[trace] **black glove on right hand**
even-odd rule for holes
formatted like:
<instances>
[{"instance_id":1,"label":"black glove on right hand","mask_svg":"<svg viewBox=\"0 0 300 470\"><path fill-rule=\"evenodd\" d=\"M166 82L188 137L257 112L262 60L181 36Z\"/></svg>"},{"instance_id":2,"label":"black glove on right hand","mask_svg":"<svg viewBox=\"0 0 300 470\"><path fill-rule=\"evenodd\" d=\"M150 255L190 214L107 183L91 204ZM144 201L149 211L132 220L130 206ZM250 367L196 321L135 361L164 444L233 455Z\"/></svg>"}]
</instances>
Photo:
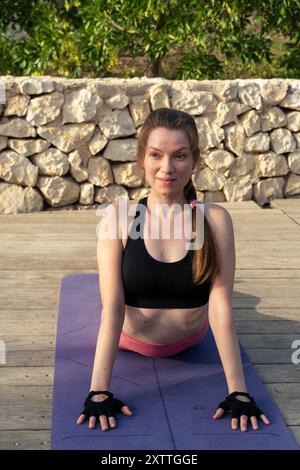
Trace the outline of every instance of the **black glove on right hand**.
<instances>
[{"instance_id":1,"label":"black glove on right hand","mask_svg":"<svg viewBox=\"0 0 300 470\"><path fill-rule=\"evenodd\" d=\"M119 399L113 398L113 393L106 391L90 391L84 403L84 408L81 414L83 414L88 418L94 416L97 418L102 415L105 415L107 418L112 417L116 418L115 413L117 412L121 412L121 408L127 405ZM104 394L108 395L108 398L100 402L96 402L90 399L95 395L99 395L100 394Z\"/></svg>"},{"instance_id":2,"label":"black glove on right hand","mask_svg":"<svg viewBox=\"0 0 300 470\"><path fill-rule=\"evenodd\" d=\"M256 416L254 417L259 418L264 413L257 406L255 401L253 397L246 392L241 392L235 391L230 394L226 396L225 400L219 403L218 408L222 408L226 412L232 412L232 418L240 418L241 415L245 415L249 417ZM250 402L244 402L235 397L238 395L244 396L249 398Z\"/></svg>"}]
</instances>

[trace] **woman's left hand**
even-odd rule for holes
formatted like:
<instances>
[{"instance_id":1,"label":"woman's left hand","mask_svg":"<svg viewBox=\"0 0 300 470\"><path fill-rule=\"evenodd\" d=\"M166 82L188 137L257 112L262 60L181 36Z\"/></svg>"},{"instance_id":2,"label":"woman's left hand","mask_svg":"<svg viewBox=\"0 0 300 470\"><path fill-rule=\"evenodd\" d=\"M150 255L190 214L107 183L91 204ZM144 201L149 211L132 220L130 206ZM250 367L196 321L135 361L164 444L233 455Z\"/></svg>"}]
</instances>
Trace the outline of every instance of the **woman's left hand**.
<instances>
[{"instance_id":1,"label":"woman's left hand","mask_svg":"<svg viewBox=\"0 0 300 470\"><path fill-rule=\"evenodd\" d=\"M254 431L259 429L257 418L260 418L264 424L270 424L269 420L266 416L257 406L253 397L251 397L248 393L244 392L232 392L226 397L224 401L220 402L217 409L213 419L218 419L222 417L225 412L232 412L231 426L233 430L238 429L239 421L240 419L240 428L243 432L247 431L247 425L249 417Z\"/></svg>"}]
</instances>

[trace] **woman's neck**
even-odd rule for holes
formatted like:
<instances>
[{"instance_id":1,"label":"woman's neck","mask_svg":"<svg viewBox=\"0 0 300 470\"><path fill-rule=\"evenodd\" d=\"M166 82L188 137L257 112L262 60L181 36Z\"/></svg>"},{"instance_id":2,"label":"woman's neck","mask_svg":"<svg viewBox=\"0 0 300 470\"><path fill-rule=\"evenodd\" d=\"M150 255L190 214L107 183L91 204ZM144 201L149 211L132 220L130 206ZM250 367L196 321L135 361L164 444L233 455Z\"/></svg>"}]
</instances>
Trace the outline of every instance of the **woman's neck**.
<instances>
[{"instance_id":1,"label":"woman's neck","mask_svg":"<svg viewBox=\"0 0 300 470\"><path fill-rule=\"evenodd\" d=\"M183 209L184 208L184 204L188 204L189 203L187 199L184 195L179 196L169 197L160 196L160 195L156 196L155 194L149 193L148 196L147 201L147 205L149 209L154 204L160 205L165 204L171 207L174 204L179 204L182 208Z\"/></svg>"},{"instance_id":2,"label":"woman's neck","mask_svg":"<svg viewBox=\"0 0 300 470\"><path fill-rule=\"evenodd\" d=\"M179 208L180 206L181 211L184 211L185 205L189 203L183 194L182 197L164 198L158 197L149 193L147 200L147 208L149 213L160 218L163 216L169 218L173 218L175 211L178 215Z\"/></svg>"}]
</instances>

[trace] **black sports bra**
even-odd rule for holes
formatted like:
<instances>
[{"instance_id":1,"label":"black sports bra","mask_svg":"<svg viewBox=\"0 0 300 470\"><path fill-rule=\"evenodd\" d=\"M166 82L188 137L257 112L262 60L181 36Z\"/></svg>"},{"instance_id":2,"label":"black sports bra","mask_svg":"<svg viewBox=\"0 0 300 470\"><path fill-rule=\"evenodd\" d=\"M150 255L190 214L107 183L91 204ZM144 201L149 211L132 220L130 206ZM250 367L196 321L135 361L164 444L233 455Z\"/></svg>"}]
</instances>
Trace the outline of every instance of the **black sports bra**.
<instances>
[{"instance_id":1,"label":"black sports bra","mask_svg":"<svg viewBox=\"0 0 300 470\"><path fill-rule=\"evenodd\" d=\"M149 308L188 308L199 307L208 303L211 281L206 281L200 285L192 284L192 262L193 250L188 250L184 258L178 261L172 262L162 262L155 259L149 254L145 246L143 235L144 221L144 217L147 206L147 196L138 201L137 209L135 216L122 257L122 274L125 296L125 304L136 307ZM141 215L141 225L137 218L138 211ZM135 238L131 236L135 229ZM146 206L145 208L141 208L140 204Z\"/></svg>"}]
</instances>

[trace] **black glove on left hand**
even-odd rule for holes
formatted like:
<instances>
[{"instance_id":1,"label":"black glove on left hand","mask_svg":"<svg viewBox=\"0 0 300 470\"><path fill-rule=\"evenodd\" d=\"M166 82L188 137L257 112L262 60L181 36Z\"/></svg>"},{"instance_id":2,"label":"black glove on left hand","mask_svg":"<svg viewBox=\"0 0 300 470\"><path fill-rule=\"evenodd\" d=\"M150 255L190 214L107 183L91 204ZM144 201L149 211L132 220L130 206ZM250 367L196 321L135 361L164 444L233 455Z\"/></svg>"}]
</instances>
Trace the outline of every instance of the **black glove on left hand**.
<instances>
[{"instance_id":1,"label":"black glove on left hand","mask_svg":"<svg viewBox=\"0 0 300 470\"><path fill-rule=\"evenodd\" d=\"M235 391L226 396L225 400L219 403L218 408L222 408L226 412L232 412L232 418L240 418L243 414L249 417L254 416L259 419L263 413L256 405L254 398L247 393ZM238 395L245 396L249 398L251 402L244 402L235 397Z\"/></svg>"},{"instance_id":2,"label":"black glove on left hand","mask_svg":"<svg viewBox=\"0 0 300 470\"><path fill-rule=\"evenodd\" d=\"M121 412L121 408L126 405L124 402L118 399L114 398L114 394L108 391L90 391L84 402L84 408L81 414L84 414L87 418L94 416L97 418L104 414L108 418L112 417L116 418L115 412ZM100 402L96 402L90 399L95 395L99 395L100 394L104 394L108 396L108 398Z\"/></svg>"}]
</instances>

